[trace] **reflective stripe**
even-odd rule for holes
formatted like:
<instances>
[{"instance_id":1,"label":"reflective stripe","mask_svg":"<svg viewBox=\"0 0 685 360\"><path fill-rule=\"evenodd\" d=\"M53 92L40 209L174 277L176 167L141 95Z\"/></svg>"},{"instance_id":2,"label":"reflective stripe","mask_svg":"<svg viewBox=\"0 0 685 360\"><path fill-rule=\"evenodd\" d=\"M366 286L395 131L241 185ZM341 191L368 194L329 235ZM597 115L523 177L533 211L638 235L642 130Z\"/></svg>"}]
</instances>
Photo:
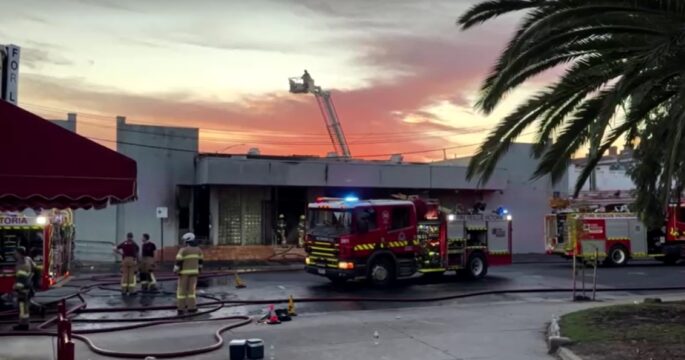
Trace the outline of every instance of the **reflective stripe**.
<instances>
[{"instance_id":1,"label":"reflective stripe","mask_svg":"<svg viewBox=\"0 0 685 360\"><path fill-rule=\"evenodd\" d=\"M178 295L175 297L179 300L186 299L186 296L184 295Z\"/></svg>"},{"instance_id":2,"label":"reflective stripe","mask_svg":"<svg viewBox=\"0 0 685 360\"><path fill-rule=\"evenodd\" d=\"M182 271L178 272L182 275L195 275L199 274L199 270L197 269L188 269L184 270L180 270Z\"/></svg>"},{"instance_id":3,"label":"reflective stripe","mask_svg":"<svg viewBox=\"0 0 685 360\"><path fill-rule=\"evenodd\" d=\"M201 257L201 255L199 254L187 254L189 255L184 255L182 258L182 260L196 259L200 259Z\"/></svg>"},{"instance_id":4,"label":"reflective stripe","mask_svg":"<svg viewBox=\"0 0 685 360\"><path fill-rule=\"evenodd\" d=\"M26 303L22 301L23 302L19 302L19 317L20 319L24 319L29 318L29 314L27 305Z\"/></svg>"},{"instance_id":5,"label":"reflective stripe","mask_svg":"<svg viewBox=\"0 0 685 360\"><path fill-rule=\"evenodd\" d=\"M151 286L152 284L156 284L156 279L154 275L154 273L150 273L151 280L150 282Z\"/></svg>"},{"instance_id":6,"label":"reflective stripe","mask_svg":"<svg viewBox=\"0 0 685 360\"><path fill-rule=\"evenodd\" d=\"M186 297L189 298L195 299L196 297L196 295L194 294L190 294Z\"/></svg>"},{"instance_id":7,"label":"reflective stripe","mask_svg":"<svg viewBox=\"0 0 685 360\"><path fill-rule=\"evenodd\" d=\"M29 276L29 272L23 271L24 270L19 270L17 271L16 272L16 276Z\"/></svg>"},{"instance_id":8,"label":"reflective stripe","mask_svg":"<svg viewBox=\"0 0 685 360\"><path fill-rule=\"evenodd\" d=\"M178 261L183 260L184 257L183 256L181 253L178 253L176 256L176 260Z\"/></svg>"}]
</instances>

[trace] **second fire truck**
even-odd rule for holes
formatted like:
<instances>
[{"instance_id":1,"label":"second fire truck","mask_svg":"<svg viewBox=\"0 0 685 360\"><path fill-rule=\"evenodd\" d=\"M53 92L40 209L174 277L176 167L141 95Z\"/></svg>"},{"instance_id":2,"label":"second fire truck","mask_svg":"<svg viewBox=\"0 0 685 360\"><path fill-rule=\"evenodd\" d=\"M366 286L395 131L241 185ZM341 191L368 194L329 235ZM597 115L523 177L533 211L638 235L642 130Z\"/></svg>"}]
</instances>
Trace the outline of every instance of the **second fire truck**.
<instances>
[{"instance_id":1,"label":"second fire truck","mask_svg":"<svg viewBox=\"0 0 685 360\"><path fill-rule=\"evenodd\" d=\"M547 253L551 255L559 255L566 258L592 259L596 256L607 264L617 266L625 265L630 259L655 259L670 265L685 257L685 205L671 204L668 209L666 223L661 229L649 229L643 224L635 213L628 212L626 207L620 199L604 198L600 197L578 201L552 201L556 212L545 217L545 238Z\"/></svg>"},{"instance_id":2,"label":"second fire truck","mask_svg":"<svg viewBox=\"0 0 685 360\"><path fill-rule=\"evenodd\" d=\"M460 214L448 213L438 205L437 201L417 199L407 200L370 200L321 198L309 205L307 234L305 243L306 259L306 270L310 273L326 277L336 283L356 278L366 278L374 284L380 286L388 285L400 277L408 277L417 273L438 274L454 269L476 279L484 277L491 265L506 265L511 263L511 214Z\"/></svg>"},{"instance_id":3,"label":"second fire truck","mask_svg":"<svg viewBox=\"0 0 685 360\"><path fill-rule=\"evenodd\" d=\"M15 249L19 246L24 247L37 265L37 270L33 278L35 290L45 290L65 279L69 276L72 259L74 231L73 219L71 211L65 210L52 210L41 212L33 217L23 213L6 213L0 212L0 295L12 292L15 281Z\"/></svg>"}]
</instances>

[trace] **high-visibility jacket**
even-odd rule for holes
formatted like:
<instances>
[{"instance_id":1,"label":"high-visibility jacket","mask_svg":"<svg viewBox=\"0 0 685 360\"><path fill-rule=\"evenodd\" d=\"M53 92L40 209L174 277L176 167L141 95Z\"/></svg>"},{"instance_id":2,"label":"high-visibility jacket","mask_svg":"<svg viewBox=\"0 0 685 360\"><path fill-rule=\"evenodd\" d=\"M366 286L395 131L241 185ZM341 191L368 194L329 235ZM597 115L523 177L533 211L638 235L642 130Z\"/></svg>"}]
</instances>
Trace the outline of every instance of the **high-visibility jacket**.
<instances>
[{"instance_id":1,"label":"high-visibility jacket","mask_svg":"<svg viewBox=\"0 0 685 360\"><path fill-rule=\"evenodd\" d=\"M203 256L202 252L200 248L196 246L186 246L188 247L181 248L177 254L176 259L176 264L173 271L181 275L198 275L202 268L203 262Z\"/></svg>"},{"instance_id":2,"label":"high-visibility jacket","mask_svg":"<svg viewBox=\"0 0 685 360\"><path fill-rule=\"evenodd\" d=\"M19 261L16 266L15 271L15 281L14 289L18 291L29 291L32 287L32 277L34 269L34 265L32 260L28 257L23 258L25 259Z\"/></svg>"}]
</instances>

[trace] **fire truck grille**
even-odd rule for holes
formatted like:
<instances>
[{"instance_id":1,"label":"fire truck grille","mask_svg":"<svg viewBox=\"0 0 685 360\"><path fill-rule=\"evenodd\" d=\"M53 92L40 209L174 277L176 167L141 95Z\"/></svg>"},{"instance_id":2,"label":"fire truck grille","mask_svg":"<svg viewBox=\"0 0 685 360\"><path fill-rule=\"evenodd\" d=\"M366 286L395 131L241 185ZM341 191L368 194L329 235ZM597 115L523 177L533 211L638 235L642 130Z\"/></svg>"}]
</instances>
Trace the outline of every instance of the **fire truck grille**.
<instances>
[{"instance_id":1,"label":"fire truck grille","mask_svg":"<svg viewBox=\"0 0 685 360\"><path fill-rule=\"evenodd\" d=\"M321 267L332 267L334 268L338 266L338 250L336 244L325 242L320 242L314 241L309 244L309 257L311 260L313 265Z\"/></svg>"}]
</instances>

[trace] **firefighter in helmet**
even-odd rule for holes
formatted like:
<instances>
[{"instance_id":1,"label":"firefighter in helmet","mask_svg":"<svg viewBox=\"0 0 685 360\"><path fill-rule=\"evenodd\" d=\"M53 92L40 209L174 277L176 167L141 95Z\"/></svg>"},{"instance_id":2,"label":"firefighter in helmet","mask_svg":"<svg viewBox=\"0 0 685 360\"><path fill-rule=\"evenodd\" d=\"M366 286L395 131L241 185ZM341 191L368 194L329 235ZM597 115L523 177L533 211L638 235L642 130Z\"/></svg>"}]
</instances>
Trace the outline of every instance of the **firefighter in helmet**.
<instances>
[{"instance_id":1,"label":"firefighter in helmet","mask_svg":"<svg viewBox=\"0 0 685 360\"><path fill-rule=\"evenodd\" d=\"M278 219L277 226L277 231L278 237L282 245L286 245L287 241L286 232L286 223L285 219L284 214L280 214Z\"/></svg>"},{"instance_id":2,"label":"firefighter in helmet","mask_svg":"<svg viewBox=\"0 0 685 360\"><path fill-rule=\"evenodd\" d=\"M189 232L183 235L182 239L186 246L181 248L176 256L176 263L174 267L174 273L178 274L177 295L177 306L178 314L181 315L187 312L197 312L196 301L196 287L198 277L202 269L203 261L203 255L201 249L199 248L194 234Z\"/></svg>"},{"instance_id":3,"label":"firefighter in helmet","mask_svg":"<svg viewBox=\"0 0 685 360\"><path fill-rule=\"evenodd\" d=\"M298 225L298 245L299 247L303 247L304 245L306 229L306 218L304 214L300 216L300 219Z\"/></svg>"},{"instance_id":4,"label":"firefighter in helmet","mask_svg":"<svg viewBox=\"0 0 685 360\"><path fill-rule=\"evenodd\" d=\"M128 232L126 240L120 244L114 250L122 256L121 267L121 272L122 276L121 281L121 289L122 295L133 295L136 291L136 277L139 253L139 246L135 243L133 233Z\"/></svg>"},{"instance_id":5,"label":"firefighter in helmet","mask_svg":"<svg viewBox=\"0 0 685 360\"><path fill-rule=\"evenodd\" d=\"M33 283L32 278L35 266L27 251L23 246L20 246L15 249L16 265L15 273L16 281L14 287L16 294L19 311L19 323L12 329L25 331L29 330L30 316L29 308L30 304L30 299L33 294Z\"/></svg>"}]
</instances>

